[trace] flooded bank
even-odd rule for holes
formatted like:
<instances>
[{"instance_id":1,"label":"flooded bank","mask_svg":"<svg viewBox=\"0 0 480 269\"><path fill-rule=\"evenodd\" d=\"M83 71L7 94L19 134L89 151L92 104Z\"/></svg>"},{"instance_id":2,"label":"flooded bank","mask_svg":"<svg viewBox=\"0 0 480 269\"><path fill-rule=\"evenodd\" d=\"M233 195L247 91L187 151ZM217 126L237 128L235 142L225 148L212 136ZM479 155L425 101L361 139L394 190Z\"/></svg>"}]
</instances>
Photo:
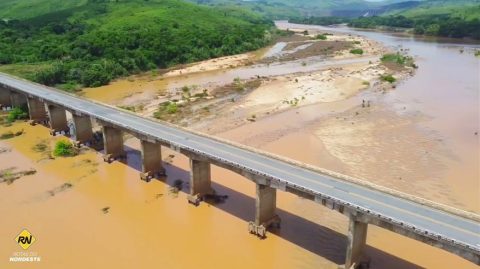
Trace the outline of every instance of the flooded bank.
<instances>
[{"instance_id":1,"label":"flooded bank","mask_svg":"<svg viewBox=\"0 0 480 269\"><path fill-rule=\"evenodd\" d=\"M197 208L187 204L185 192L188 188L188 164L186 158L167 149L162 152L168 176L167 180L145 183L138 178L139 162L138 141L132 138L127 141L128 163L105 164L97 152L87 151L75 157L51 160L32 149L39 141L53 141L46 128L19 123L7 129L24 129L26 134L0 142L0 148L9 149L0 154L1 167L36 168L37 174L20 178L10 185L0 184L0 215L9 217L1 219L0 240L0 268L22 267L6 261L13 253L21 250L14 240L21 228L27 228L38 239L30 249L42 257L42 261L34 266L41 268L59 268L112 267L121 268L161 266L167 268L335 268L344 261L347 226L347 218L314 203L289 194L278 192L278 206L283 228L270 234L264 241L248 234L246 223L254 218L254 185L243 177L216 167L212 171L215 191L229 197L223 204L204 204ZM477 189L478 175L478 140L470 130L478 129L478 94L478 82L471 71L464 73L451 72L451 79L463 85L453 94L444 79L435 87L430 87L432 67L427 64L428 58L418 55L420 68L414 77L402 83L394 90L382 93L365 90L355 93L344 99L290 108L218 134L219 136L339 172L360 177L385 186L458 207L478 211ZM369 229L367 254L372 257L372 268L477 268L452 254L372 226ZM478 73L476 58L459 58L469 63L467 67ZM405 88L419 77L427 84L422 87ZM444 109L445 105L465 108L451 117L452 110ZM182 190L177 193L172 187L177 179L183 182ZM361 107L362 100L370 100L371 107ZM442 91L446 96L437 103ZM449 55L455 60L454 48ZM439 55L445 53L441 45ZM0 127L2 133L8 127Z\"/></svg>"}]
</instances>

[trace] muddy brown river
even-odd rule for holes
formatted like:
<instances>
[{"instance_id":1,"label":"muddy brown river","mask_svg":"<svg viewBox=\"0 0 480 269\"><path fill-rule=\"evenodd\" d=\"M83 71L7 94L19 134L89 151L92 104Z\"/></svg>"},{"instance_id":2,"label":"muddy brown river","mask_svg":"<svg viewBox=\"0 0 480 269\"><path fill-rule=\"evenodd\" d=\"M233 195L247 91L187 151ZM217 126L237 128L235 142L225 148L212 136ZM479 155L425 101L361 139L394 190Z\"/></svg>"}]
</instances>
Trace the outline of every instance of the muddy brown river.
<instances>
[{"instance_id":1,"label":"muddy brown river","mask_svg":"<svg viewBox=\"0 0 480 269\"><path fill-rule=\"evenodd\" d=\"M0 183L0 268L150 268L335 268L343 262L346 242L347 218L312 202L284 193L278 193L278 206L283 228L269 234L266 240L259 240L247 232L247 222L254 218L254 184L234 173L215 167L212 172L215 191L229 196L223 204L203 203L197 208L186 203L188 175L188 159L165 148L162 153L169 178L146 183L139 180L140 156L137 139L127 140L128 162L105 164L97 152L89 150L75 157L50 160L42 153L31 149L41 142L51 146L59 137L51 138L46 128L17 123L10 127L0 127L1 131L25 129L24 135L0 142L0 149L7 149L0 156L0 169L15 167L20 170L36 168L37 174L23 177L11 184ZM473 48L479 49L480 45L458 43L451 40L435 41L341 28L332 30L363 35L397 49L409 50L419 67L415 75L384 94L367 90L345 100L296 107L218 134L223 137L308 163L362 178L392 188L463 209L480 212L479 139L475 132L479 131L480 58L473 56ZM372 259L371 268L479 268L454 255L370 225L366 252ZM42 257L40 261L32 264L12 263L8 259L23 251L14 239L24 227L38 239L25 253ZM193 75L191 79L230 81L241 74L247 77L263 71L249 69L236 74L235 69L225 72L225 77L218 71ZM279 28L298 28L322 31L333 31L329 28L276 22ZM178 194L170 188L178 178L185 183ZM371 101L373 107L361 109L362 98ZM107 92L97 99L110 99ZM274 68L264 72L284 72ZM292 62L291 68L303 66Z\"/></svg>"}]
</instances>

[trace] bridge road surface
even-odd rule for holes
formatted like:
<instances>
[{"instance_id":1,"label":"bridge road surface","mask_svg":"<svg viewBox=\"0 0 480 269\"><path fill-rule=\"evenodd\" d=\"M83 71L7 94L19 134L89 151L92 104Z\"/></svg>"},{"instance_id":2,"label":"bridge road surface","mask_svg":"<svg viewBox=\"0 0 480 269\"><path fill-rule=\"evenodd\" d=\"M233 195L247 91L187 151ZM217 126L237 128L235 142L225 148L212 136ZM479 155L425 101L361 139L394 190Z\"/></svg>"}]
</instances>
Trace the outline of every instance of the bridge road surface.
<instances>
[{"instance_id":1,"label":"bridge road surface","mask_svg":"<svg viewBox=\"0 0 480 269\"><path fill-rule=\"evenodd\" d=\"M286 182L288 186L297 189L306 189L318 194L326 195L338 200L357 206L404 224L413 226L417 229L428 231L467 246L476 252L480 252L480 223L449 213L445 212L389 194L352 183L326 175L279 160L209 138L138 116L51 89L47 87L1 74L0 75L0 83L22 92L50 101L101 120L120 126L126 127L137 132L169 142L173 145L190 150L194 150L199 153L224 163L235 164L240 167Z\"/></svg>"}]
</instances>

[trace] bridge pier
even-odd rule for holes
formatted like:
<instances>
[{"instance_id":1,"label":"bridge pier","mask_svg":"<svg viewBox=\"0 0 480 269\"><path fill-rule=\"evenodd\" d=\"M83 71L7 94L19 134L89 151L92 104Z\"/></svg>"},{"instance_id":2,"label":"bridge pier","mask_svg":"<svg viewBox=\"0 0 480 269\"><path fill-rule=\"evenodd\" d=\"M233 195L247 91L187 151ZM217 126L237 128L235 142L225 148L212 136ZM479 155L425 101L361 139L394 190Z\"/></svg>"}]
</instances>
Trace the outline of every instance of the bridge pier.
<instances>
[{"instance_id":1,"label":"bridge pier","mask_svg":"<svg viewBox=\"0 0 480 269\"><path fill-rule=\"evenodd\" d=\"M203 196L214 193L211 187L211 169L210 164L208 161L196 159L194 158L190 158L190 194L188 197L188 201L193 204L198 206L199 202L202 200Z\"/></svg>"},{"instance_id":2,"label":"bridge pier","mask_svg":"<svg viewBox=\"0 0 480 269\"><path fill-rule=\"evenodd\" d=\"M105 154L104 157L104 161L110 163L114 161L115 159L124 158L125 154L123 144L123 134L121 130L111 127L107 126L103 126L102 131L103 129L103 138Z\"/></svg>"},{"instance_id":3,"label":"bridge pier","mask_svg":"<svg viewBox=\"0 0 480 269\"><path fill-rule=\"evenodd\" d=\"M13 92L13 90L10 94L11 102L12 107L19 107L19 108L27 106L27 97L25 94L21 93Z\"/></svg>"},{"instance_id":4,"label":"bridge pier","mask_svg":"<svg viewBox=\"0 0 480 269\"><path fill-rule=\"evenodd\" d=\"M92 124L90 116L78 115L74 113L72 113L72 117L74 126L75 136L75 140L78 147L81 144L85 144L85 143L93 141L93 133Z\"/></svg>"},{"instance_id":5,"label":"bridge pier","mask_svg":"<svg viewBox=\"0 0 480 269\"><path fill-rule=\"evenodd\" d=\"M165 170L162 165L161 145L157 143L144 140L141 140L141 146L142 168L142 173L140 174L140 178L148 183L154 177L162 175L165 175Z\"/></svg>"},{"instance_id":6,"label":"bridge pier","mask_svg":"<svg viewBox=\"0 0 480 269\"><path fill-rule=\"evenodd\" d=\"M4 88L0 88L0 108L10 108L12 107L11 94L10 90Z\"/></svg>"},{"instance_id":7,"label":"bridge pier","mask_svg":"<svg viewBox=\"0 0 480 269\"><path fill-rule=\"evenodd\" d=\"M30 122L33 126L37 123L43 123L48 121L48 117L46 108L45 107L45 103L35 98L29 97L27 100L28 108L29 112Z\"/></svg>"},{"instance_id":8,"label":"bridge pier","mask_svg":"<svg viewBox=\"0 0 480 269\"><path fill-rule=\"evenodd\" d=\"M50 134L52 135L56 135L57 133L61 133L62 131L66 133L70 130L69 129L66 116L66 112L65 108L51 104L48 104L47 107L49 119L50 129Z\"/></svg>"},{"instance_id":9,"label":"bridge pier","mask_svg":"<svg viewBox=\"0 0 480 269\"><path fill-rule=\"evenodd\" d=\"M365 248L366 244L367 233L368 223L360 221L358 217L352 214L350 214L349 220L348 239L346 255L346 259L344 267L346 269L357 268L361 263L366 261L363 252Z\"/></svg>"},{"instance_id":10,"label":"bridge pier","mask_svg":"<svg viewBox=\"0 0 480 269\"><path fill-rule=\"evenodd\" d=\"M278 228L280 227L280 219L276 213L276 189L269 186L256 183L256 200L255 207L256 205L255 222L251 221L248 228L250 233L255 234L262 238L266 237L266 230L270 227L274 225Z\"/></svg>"}]
</instances>

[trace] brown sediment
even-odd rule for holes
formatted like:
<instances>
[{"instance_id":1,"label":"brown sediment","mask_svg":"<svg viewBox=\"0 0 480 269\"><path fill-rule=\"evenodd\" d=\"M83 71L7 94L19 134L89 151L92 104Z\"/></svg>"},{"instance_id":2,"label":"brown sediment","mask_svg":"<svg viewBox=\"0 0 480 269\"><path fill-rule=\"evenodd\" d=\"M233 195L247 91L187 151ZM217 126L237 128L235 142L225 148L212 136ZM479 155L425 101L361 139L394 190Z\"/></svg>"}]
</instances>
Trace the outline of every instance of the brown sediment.
<instances>
[{"instance_id":1,"label":"brown sediment","mask_svg":"<svg viewBox=\"0 0 480 269\"><path fill-rule=\"evenodd\" d=\"M305 49L296 51L293 53L280 57L279 61L289 61L308 57L316 55L331 55L337 52L345 50L351 47L353 43L348 41L316 41L306 48Z\"/></svg>"},{"instance_id":2,"label":"brown sediment","mask_svg":"<svg viewBox=\"0 0 480 269\"><path fill-rule=\"evenodd\" d=\"M11 168L7 168L0 170L0 183L12 184L13 183L24 176L32 175L36 173L36 169L30 169L26 170L18 171L16 167L9 167Z\"/></svg>"},{"instance_id":3,"label":"brown sediment","mask_svg":"<svg viewBox=\"0 0 480 269\"><path fill-rule=\"evenodd\" d=\"M300 46L308 44L312 44L313 42L312 40L308 40L308 41L289 42L286 45L282 50L283 51L287 51L292 50Z\"/></svg>"}]
</instances>

